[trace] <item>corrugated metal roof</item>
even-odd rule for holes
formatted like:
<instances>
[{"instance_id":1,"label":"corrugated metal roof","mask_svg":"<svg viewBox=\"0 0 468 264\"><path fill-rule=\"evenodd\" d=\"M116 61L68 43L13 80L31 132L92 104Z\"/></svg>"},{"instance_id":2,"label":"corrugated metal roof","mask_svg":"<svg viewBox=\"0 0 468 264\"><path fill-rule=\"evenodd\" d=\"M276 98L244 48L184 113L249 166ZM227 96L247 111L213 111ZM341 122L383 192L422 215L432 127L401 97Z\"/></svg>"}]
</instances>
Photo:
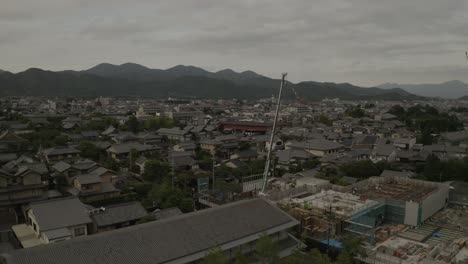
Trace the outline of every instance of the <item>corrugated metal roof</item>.
<instances>
[{"instance_id":1,"label":"corrugated metal roof","mask_svg":"<svg viewBox=\"0 0 468 264\"><path fill-rule=\"evenodd\" d=\"M297 221L275 206L262 199L253 199L234 203L214 208L178 216L169 219L156 221L89 236L76 238L66 241L33 248L26 250L17 250L5 255L8 264L34 264L38 263L85 264L93 263L108 264L126 264L130 263L149 264L165 263L176 260L182 257L204 252L216 246L222 246L250 236L257 235L275 228L282 230L297 225Z\"/></svg>"},{"instance_id":2,"label":"corrugated metal roof","mask_svg":"<svg viewBox=\"0 0 468 264\"><path fill-rule=\"evenodd\" d=\"M44 231L73 226L90 223L92 222L88 215L88 211L84 205L78 198L64 198L60 199L50 200L42 202L32 203L30 207L39 225L40 231Z\"/></svg>"}]
</instances>

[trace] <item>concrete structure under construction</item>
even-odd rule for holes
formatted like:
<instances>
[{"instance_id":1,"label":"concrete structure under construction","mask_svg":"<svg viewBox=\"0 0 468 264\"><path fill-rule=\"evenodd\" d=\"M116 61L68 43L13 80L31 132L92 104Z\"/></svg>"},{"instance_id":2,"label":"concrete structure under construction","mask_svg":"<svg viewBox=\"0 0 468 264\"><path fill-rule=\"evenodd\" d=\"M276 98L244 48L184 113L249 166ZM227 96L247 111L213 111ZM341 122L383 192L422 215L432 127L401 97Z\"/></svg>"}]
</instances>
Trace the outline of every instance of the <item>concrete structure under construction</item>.
<instances>
[{"instance_id":1,"label":"concrete structure under construction","mask_svg":"<svg viewBox=\"0 0 468 264\"><path fill-rule=\"evenodd\" d=\"M298 197L285 199L279 203L291 208L291 213L302 220L310 235L318 239L323 239L330 236L337 236L347 232L368 237L368 241L372 244L376 243L376 231L384 225L400 225L414 227L419 227L429 220L428 219L447 205L450 187L446 184L417 180L399 176L389 175L378 177L373 177L346 187L340 186L331 186L331 190L323 190L314 194L306 193Z\"/></svg>"}]
</instances>

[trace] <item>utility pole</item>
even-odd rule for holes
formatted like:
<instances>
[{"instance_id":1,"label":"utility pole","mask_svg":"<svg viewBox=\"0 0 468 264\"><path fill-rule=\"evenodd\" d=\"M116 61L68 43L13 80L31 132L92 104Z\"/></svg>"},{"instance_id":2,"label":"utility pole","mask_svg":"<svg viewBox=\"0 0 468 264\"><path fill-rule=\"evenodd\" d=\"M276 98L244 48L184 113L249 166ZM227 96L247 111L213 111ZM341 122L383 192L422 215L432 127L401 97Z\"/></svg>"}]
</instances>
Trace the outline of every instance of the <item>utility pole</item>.
<instances>
[{"instance_id":1,"label":"utility pole","mask_svg":"<svg viewBox=\"0 0 468 264\"><path fill-rule=\"evenodd\" d=\"M213 154L212 161L212 188L214 191L215 187L215 161L214 156Z\"/></svg>"},{"instance_id":2,"label":"utility pole","mask_svg":"<svg viewBox=\"0 0 468 264\"><path fill-rule=\"evenodd\" d=\"M174 157L172 153L171 162L171 170L172 178L171 176L172 180L172 188L174 189L175 176L174 161Z\"/></svg>"},{"instance_id":3,"label":"utility pole","mask_svg":"<svg viewBox=\"0 0 468 264\"><path fill-rule=\"evenodd\" d=\"M271 155L276 128L281 102L281 98L283 87L284 87L286 82L285 79L287 75L287 73L283 73L277 101L276 109L274 119L271 135L269 143L269 147L263 175L263 183L261 191L261 194L264 194L266 190L269 171L270 169Z\"/></svg>"},{"instance_id":4,"label":"utility pole","mask_svg":"<svg viewBox=\"0 0 468 264\"><path fill-rule=\"evenodd\" d=\"M330 201L329 208L329 217L328 221L327 236L327 248L326 252L329 257L330 240L331 232L331 227L332 223L331 222L332 208L332 204Z\"/></svg>"}]
</instances>

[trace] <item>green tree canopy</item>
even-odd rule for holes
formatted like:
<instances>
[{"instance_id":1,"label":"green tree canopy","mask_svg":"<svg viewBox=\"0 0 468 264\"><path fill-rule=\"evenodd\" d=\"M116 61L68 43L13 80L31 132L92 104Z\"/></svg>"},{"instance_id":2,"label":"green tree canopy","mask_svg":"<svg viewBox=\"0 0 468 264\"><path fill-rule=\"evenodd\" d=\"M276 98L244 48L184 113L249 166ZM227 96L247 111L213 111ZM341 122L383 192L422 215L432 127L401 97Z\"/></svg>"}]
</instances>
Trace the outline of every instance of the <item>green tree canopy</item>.
<instances>
[{"instance_id":1,"label":"green tree canopy","mask_svg":"<svg viewBox=\"0 0 468 264\"><path fill-rule=\"evenodd\" d=\"M214 248L216 249L211 250L209 254L200 262L203 264L228 264L229 262L224 254L219 248Z\"/></svg>"},{"instance_id":2,"label":"green tree canopy","mask_svg":"<svg viewBox=\"0 0 468 264\"><path fill-rule=\"evenodd\" d=\"M96 145L91 142L87 141L83 141L81 142L80 142L77 148L77 149L81 151L80 156L91 159L96 161L99 160L101 151Z\"/></svg>"},{"instance_id":3,"label":"green tree canopy","mask_svg":"<svg viewBox=\"0 0 468 264\"><path fill-rule=\"evenodd\" d=\"M265 264L271 264L278 263L279 259L279 249L277 244L273 241L271 237L265 234L264 233L257 241L255 249L256 257L259 262Z\"/></svg>"},{"instance_id":4,"label":"green tree canopy","mask_svg":"<svg viewBox=\"0 0 468 264\"><path fill-rule=\"evenodd\" d=\"M171 168L169 164L169 163L160 160L156 160L152 159L146 161L144 168L143 178L147 181L154 182L160 182L164 179L163 178L169 175Z\"/></svg>"}]
</instances>

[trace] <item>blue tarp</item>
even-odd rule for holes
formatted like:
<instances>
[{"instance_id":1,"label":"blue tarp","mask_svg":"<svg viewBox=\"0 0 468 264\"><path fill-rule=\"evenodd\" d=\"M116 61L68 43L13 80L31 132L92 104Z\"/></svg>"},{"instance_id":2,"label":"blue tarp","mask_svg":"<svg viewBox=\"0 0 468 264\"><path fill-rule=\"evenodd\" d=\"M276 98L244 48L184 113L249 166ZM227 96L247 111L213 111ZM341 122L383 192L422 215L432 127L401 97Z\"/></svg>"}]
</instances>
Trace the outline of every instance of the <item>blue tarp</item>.
<instances>
[{"instance_id":1,"label":"blue tarp","mask_svg":"<svg viewBox=\"0 0 468 264\"><path fill-rule=\"evenodd\" d=\"M320 240L320 243L324 243L323 244L338 248L342 248L342 243L338 241L334 240L330 239L332 240Z\"/></svg>"}]
</instances>

